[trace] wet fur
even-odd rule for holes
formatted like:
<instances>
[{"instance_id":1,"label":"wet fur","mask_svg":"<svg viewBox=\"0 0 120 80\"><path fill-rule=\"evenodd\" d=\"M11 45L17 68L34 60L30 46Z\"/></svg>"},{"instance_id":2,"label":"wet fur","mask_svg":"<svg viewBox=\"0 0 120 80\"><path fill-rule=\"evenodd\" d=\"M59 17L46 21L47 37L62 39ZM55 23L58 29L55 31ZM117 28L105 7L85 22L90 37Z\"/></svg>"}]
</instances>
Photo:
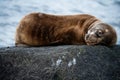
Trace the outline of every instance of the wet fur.
<instances>
[{"instance_id":1,"label":"wet fur","mask_svg":"<svg viewBox=\"0 0 120 80\"><path fill-rule=\"evenodd\" d=\"M87 14L75 15L69 15L63 16L53 15L41 13L32 13L27 15L21 20L21 21L17 28L16 33L15 42L16 46L22 45L33 46L43 46L47 45L62 44L73 44L78 45L76 44L82 45L86 45L85 38L84 40L85 35L90 27L96 22L102 22L95 17Z\"/></svg>"}]
</instances>

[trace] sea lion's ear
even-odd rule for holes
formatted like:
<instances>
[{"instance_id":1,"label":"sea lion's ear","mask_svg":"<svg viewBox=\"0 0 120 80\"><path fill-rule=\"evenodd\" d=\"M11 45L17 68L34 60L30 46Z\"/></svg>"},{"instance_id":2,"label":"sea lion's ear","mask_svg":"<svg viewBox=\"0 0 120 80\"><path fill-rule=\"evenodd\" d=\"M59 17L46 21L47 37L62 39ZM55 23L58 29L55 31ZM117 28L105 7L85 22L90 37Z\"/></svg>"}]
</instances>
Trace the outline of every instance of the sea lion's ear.
<instances>
[{"instance_id":1,"label":"sea lion's ear","mask_svg":"<svg viewBox=\"0 0 120 80\"><path fill-rule=\"evenodd\" d=\"M109 30L107 29L105 29L105 32L109 32Z\"/></svg>"}]
</instances>

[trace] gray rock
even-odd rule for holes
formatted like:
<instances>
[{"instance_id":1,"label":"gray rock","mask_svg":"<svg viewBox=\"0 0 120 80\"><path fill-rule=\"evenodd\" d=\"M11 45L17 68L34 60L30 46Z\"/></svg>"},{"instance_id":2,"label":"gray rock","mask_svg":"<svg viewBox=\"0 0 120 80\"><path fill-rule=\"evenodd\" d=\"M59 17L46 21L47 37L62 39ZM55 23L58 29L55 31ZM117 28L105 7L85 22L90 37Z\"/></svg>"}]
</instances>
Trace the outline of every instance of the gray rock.
<instances>
[{"instance_id":1,"label":"gray rock","mask_svg":"<svg viewBox=\"0 0 120 80\"><path fill-rule=\"evenodd\" d=\"M20 47L0 48L0 80L120 80L120 46L117 45L112 47L98 46L83 46L71 45L67 45L65 46L58 46L38 47L33 47L27 48Z\"/></svg>"}]
</instances>

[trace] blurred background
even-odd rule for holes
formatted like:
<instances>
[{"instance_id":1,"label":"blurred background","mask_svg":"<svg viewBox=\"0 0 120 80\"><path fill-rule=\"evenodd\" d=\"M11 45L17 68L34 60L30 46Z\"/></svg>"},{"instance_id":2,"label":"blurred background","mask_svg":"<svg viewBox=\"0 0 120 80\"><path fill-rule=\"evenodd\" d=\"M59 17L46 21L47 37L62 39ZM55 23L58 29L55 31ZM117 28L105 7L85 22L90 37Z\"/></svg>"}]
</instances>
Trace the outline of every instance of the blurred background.
<instances>
[{"instance_id":1,"label":"blurred background","mask_svg":"<svg viewBox=\"0 0 120 80\"><path fill-rule=\"evenodd\" d=\"M3 47L14 46L14 42L15 31L17 26L19 22L25 15L30 13L33 12L41 12L53 14L60 14L64 15L77 14L90 14L95 16L105 22L111 25L116 29L118 37L117 44L120 44L120 0L0 0L0 47Z\"/></svg>"}]
</instances>

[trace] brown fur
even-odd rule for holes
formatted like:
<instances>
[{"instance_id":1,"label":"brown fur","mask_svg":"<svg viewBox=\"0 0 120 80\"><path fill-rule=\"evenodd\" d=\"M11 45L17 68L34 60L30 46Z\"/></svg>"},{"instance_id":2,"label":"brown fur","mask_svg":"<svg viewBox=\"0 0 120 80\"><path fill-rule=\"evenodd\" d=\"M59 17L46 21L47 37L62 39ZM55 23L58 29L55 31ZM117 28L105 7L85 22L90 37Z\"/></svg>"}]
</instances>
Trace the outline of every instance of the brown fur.
<instances>
[{"instance_id":1,"label":"brown fur","mask_svg":"<svg viewBox=\"0 0 120 80\"><path fill-rule=\"evenodd\" d=\"M74 44L85 45L87 44L85 40L85 35L88 31L88 30L93 24L97 22L102 22L93 16L87 14L75 15L60 16L47 14L41 13L32 13L27 15L21 20L21 21L18 27L17 27L15 40L16 46L22 45L35 46L42 46L56 44ZM110 36L112 36L111 34Z\"/></svg>"}]
</instances>

